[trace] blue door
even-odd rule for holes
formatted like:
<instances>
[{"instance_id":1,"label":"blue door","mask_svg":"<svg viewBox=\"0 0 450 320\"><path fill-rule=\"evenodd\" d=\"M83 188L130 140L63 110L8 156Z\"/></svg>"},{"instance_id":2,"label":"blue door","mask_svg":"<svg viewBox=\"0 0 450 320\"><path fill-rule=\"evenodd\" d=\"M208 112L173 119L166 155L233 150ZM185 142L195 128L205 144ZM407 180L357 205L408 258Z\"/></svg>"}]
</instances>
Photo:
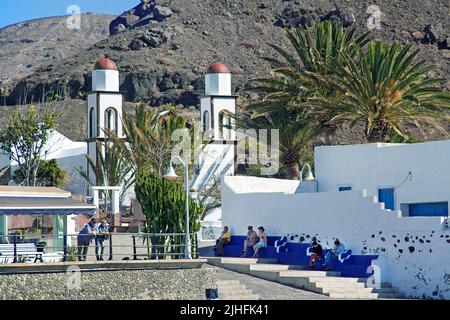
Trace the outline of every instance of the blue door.
<instances>
[{"instance_id":1,"label":"blue door","mask_svg":"<svg viewBox=\"0 0 450 320\"><path fill-rule=\"evenodd\" d=\"M395 206L394 193L394 188L386 188L384 189L379 189L378 192L378 196L379 202L383 202L385 205L385 209L387 209L394 210Z\"/></svg>"},{"instance_id":2,"label":"blue door","mask_svg":"<svg viewBox=\"0 0 450 320\"><path fill-rule=\"evenodd\" d=\"M448 218L448 202L441 202L439 203L427 203L409 204L409 216L447 216Z\"/></svg>"}]
</instances>

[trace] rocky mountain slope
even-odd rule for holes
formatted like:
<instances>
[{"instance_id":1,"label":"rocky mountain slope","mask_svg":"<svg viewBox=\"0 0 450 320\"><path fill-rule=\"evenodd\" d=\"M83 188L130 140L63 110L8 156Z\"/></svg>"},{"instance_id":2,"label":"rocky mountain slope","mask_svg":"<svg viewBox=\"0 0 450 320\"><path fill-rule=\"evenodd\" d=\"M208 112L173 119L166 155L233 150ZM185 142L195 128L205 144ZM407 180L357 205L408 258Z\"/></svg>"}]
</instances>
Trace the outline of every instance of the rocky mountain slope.
<instances>
[{"instance_id":1,"label":"rocky mountain slope","mask_svg":"<svg viewBox=\"0 0 450 320\"><path fill-rule=\"evenodd\" d=\"M110 15L96 14L83 14L81 17L82 26L80 30L70 30L67 26L67 17L55 17L32 20L8 26L0 29L0 86L5 87L13 86L22 79L34 73L35 71L56 63L60 63L65 59L79 53L83 50L95 43L109 36L109 24L115 17Z\"/></svg>"},{"instance_id":2,"label":"rocky mountain slope","mask_svg":"<svg viewBox=\"0 0 450 320\"><path fill-rule=\"evenodd\" d=\"M212 62L219 60L228 65L234 74L234 86L238 93L248 79L269 72L268 65L258 57L274 54L266 43L283 44L283 28L301 25L313 20L328 19L337 19L348 25L356 25L359 33L367 31L367 21L373 14L366 0L299 0L293 1L271 0L163 0L136 0L137 6L114 19L109 26L111 35L85 49L52 64L40 67L24 78L20 80L21 69L16 68L17 79L1 84L0 104L13 105L25 95L30 99L42 96L42 92L58 92L69 99L84 99L91 86L91 68L100 57L107 56L116 61L121 73L121 90L126 92L125 99L130 102L145 101L155 106L167 103L181 104L187 106L197 105L203 90L203 74ZM377 0L373 2L380 8L380 28L373 30L373 38L402 42L413 41L421 51L420 56L437 65L437 74L450 79L450 3L446 0ZM255 97L240 92L240 104Z\"/></svg>"}]
</instances>

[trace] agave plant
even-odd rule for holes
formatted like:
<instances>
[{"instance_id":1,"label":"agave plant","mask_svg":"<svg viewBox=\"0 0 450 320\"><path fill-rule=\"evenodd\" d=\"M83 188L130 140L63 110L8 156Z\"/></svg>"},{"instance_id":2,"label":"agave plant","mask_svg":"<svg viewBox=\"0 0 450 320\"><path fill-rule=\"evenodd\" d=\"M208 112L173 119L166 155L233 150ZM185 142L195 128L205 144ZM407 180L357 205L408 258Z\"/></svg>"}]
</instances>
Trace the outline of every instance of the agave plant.
<instances>
[{"instance_id":1,"label":"agave plant","mask_svg":"<svg viewBox=\"0 0 450 320\"><path fill-rule=\"evenodd\" d=\"M438 86L445 83L447 79L430 77L430 73L436 66L427 65L425 60L416 60L419 50L411 51L412 43L403 46L397 43L387 44L381 41L374 41L369 43L366 50L356 47L356 53L353 57L348 54L343 55L344 63L336 63L332 68L336 76L326 77L318 75L323 85L328 86L336 92L337 99L319 95L310 99L308 103L320 114L334 113L329 123L338 123L349 120L352 125L359 123L365 124L365 136L368 142L387 142L392 134L408 139L405 129L406 125L413 125L420 129L423 124L431 125L446 134L445 129L441 126L442 120L449 120L450 94Z\"/></svg>"}]
</instances>

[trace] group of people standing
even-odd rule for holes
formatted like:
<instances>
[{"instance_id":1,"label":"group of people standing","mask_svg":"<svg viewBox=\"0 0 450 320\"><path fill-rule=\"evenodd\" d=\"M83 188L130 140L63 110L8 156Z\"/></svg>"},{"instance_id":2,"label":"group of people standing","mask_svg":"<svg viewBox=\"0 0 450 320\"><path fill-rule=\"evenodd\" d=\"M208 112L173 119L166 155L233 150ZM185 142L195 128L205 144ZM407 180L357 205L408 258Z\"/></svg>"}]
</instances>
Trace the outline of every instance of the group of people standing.
<instances>
[{"instance_id":1,"label":"group of people standing","mask_svg":"<svg viewBox=\"0 0 450 320\"><path fill-rule=\"evenodd\" d=\"M86 261L89 246L93 239L95 239L95 250L96 258L99 262L103 260L104 248L104 243L109 237L110 230L108 222L105 218L101 220L101 223L97 224L96 218L92 218L88 223L86 223L80 231L77 238L78 246L78 261Z\"/></svg>"},{"instance_id":2,"label":"group of people standing","mask_svg":"<svg viewBox=\"0 0 450 320\"><path fill-rule=\"evenodd\" d=\"M267 247L267 237L265 233L265 230L263 226L258 227L258 234L253 230L253 226L248 226L246 239L244 241L243 248L242 257L247 257L247 249L252 246L254 250L253 258L259 257L258 252L261 248ZM216 243L216 252L218 256L223 256L223 246L229 244L231 241L231 234L227 225L225 227Z\"/></svg>"}]
</instances>

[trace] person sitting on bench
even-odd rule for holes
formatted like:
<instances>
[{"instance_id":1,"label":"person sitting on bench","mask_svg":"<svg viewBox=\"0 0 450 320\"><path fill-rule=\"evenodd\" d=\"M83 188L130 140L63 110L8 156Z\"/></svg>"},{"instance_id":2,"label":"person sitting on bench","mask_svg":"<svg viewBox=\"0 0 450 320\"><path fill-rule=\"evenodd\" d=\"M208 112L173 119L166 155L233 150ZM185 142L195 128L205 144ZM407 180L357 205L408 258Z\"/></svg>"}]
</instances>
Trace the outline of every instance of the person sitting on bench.
<instances>
[{"instance_id":1,"label":"person sitting on bench","mask_svg":"<svg viewBox=\"0 0 450 320\"><path fill-rule=\"evenodd\" d=\"M309 269L313 270L314 268L315 262L321 260L323 257L323 250L321 245L316 242L318 241L313 241L312 246L312 250L310 258Z\"/></svg>"},{"instance_id":2,"label":"person sitting on bench","mask_svg":"<svg viewBox=\"0 0 450 320\"><path fill-rule=\"evenodd\" d=\"M253 247L257 242L257 235L252 226L248 226L247 237L246 241L245 239L244 241L244 245L242 255L242 257L246 257L247 253L247 248L249 247Z\"/></svg>"},{"instance_id":3,"label":"person sitting on bench","mask_svg":"<svg viewBox=\"0 0 450 320\"><path fill-rule=\"evenodd\" d=\"M222 256L223 254L223 246L230 243L231 239L231 234L229 231L229 230L228 226L225 226L223 231L222 232L221 237L217 240L216 245L216 251L218 256Z\"/></svg>"},{"instance_id":4,"label":"person sitting on bench","mask_svg":"<svg viewBox=\"0 0 450 320\"><path fill-rule=\"evenodd\" d=\"M339 255L345 253L347 249L346 248L344 244L340 243L339 239L336 239L334 243L334 248L329 250L327 250L327 252L325 256L325 263L323 267L324 269L329 270L331 267L332 262L338 259Z\"/></svg>"},{"instance_id":5,"label":"person sitting on bench","mask_svg":"<svg viewBox=\"0 0 450 320\"><path fill-rule=\"evenodd\" d=\"M259 241L253 246L254 250L254 256L253 254L252 258L259 258L258 251L262 248L266 248L267 246L267 236L266 236L264 228L261 226L259 227L258 228L258 235Z\"/></svg>"}]
</instances>

